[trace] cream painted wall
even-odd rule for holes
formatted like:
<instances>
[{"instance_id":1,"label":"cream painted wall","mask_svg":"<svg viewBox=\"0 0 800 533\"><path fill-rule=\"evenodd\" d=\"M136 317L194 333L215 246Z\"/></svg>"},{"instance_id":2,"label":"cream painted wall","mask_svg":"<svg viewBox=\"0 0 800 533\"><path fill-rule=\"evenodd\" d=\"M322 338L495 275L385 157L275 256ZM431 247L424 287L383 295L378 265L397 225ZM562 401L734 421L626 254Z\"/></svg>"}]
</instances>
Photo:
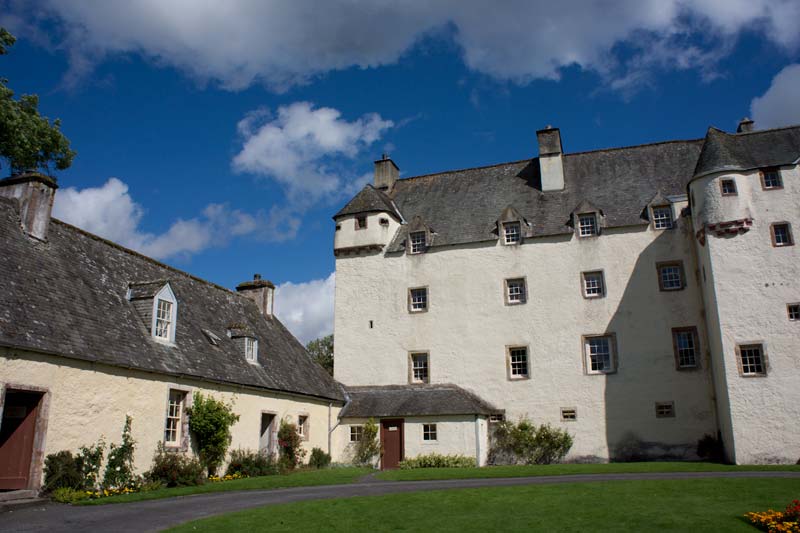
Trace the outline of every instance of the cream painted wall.
<instances>
[{"instance_id":1,"label":"cream painted wall","mask_svg":"<svg viewBox=\"0 0 800 533\"><path fill-rule=\"evenodd\" d=\"M167 400L170 388L201 392L232 403L240 419L233 427L231 449L244 448L258 450L262 412L271 412L296 423L298 415L304 414L310 416L308 438L303 445L309 452L313 446L328 450L329 405L326 401L171 377L46 355L0 348L0 387L34 387L48 389L49 409L45 442L45 455L63 450L77 451L80 446L93 444L102 436L107 443L120 441L126 414L132 415L132 436L136 441L135 466L139 474L149 469L157 443L163 439ZM331 426L336 423L340 407L334 404L330 411Z\"/></svg>"},{"instance_id":2,"label":"cream painted wall","mask_svg":"<svg viewBox=\"0 0 800 533\"><path fill-rule=\"evenodd\" d=\"M408 351L429 351L431 379L433 383L454 383L472 391L515 418L524 416L566 428L576 437L570 458L589 456L607 459L610 447L634 437L647 442L643 450L692 457L699 437L717 433L702 304L696 273L691 231L684 218L676 230L656 231L648 227L606 229L599 238L579 239L571 235L530 239L515 247L492 242L431 250L423 254L341 256L336 260L335 377L346 385L402 384L408 381ZM615 332L619 354L618 372L610 375L586 375L581 335ZM699 370L677 372L674 362L671 327L697 326L702 354ZM659 292L655 263L670 260L683 260L688 288L674 292ZM506 366L507 345L528 345L532 361L530 379L508 381ZM589 301L582 296L581 271L604 270L607 296ZM504 278L526 277L529 302L510 307L504 304ZM407 312L407 289L416 286L429 286L429 312L414 314ZM676 418L655 418L656 401L675 401ZM561 422L560 408L578 408L577 422Z\"/></svg>"},{"instance_id":3,"label":"cream painted wall","mask_svg":"<svg viewBox=\"0 0 800 533\"><path fill-rule=\"evenodd\" d=\"M752 228L746 233L730 237L718 237L709 233L704 247L697 243L698 253L706 270L706 293L715 295L709 301L709 316L718 316L719 325L712 348L720 383L726 383L726 398L721 398L720 410L727 409L722 401L727 400L730 421L722 426L732 460L738 463L793 463L800 458L800 358L800 322L788 320L786 304L800 301L800 249L796 246L776 248L771 245L770 223L790 221L796 240L800 229L800 171L795 167L782 167L783 190L763 190L758 171L717 173L695 180L691 185L697 215L694 230L700 230L703 224L724 222L748 216L754 219ZM737 363L736 344L762 342L766 348L768 367L766 377L741 377ZM724 178L735 178L739 196L722 197L718 181Z\"/></svg>"}]
</instances>

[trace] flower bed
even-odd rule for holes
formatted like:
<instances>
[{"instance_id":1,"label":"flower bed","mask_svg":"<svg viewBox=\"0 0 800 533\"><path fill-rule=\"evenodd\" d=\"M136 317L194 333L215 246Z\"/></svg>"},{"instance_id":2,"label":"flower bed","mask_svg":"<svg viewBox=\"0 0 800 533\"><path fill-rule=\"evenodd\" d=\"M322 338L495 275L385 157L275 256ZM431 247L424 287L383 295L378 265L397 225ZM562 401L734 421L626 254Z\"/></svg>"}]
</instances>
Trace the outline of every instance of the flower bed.
<instances>
[{"instance_id":1,"label":"flower bed","mask_svg":"<svg viewBox=\"0 0 800 533\"><path fill-rule=\"evenodd\" d=\"M800 533L800 500L793 500L787 507L785 511L781 512L770 509L764 512L754 512L746 513L745 516L751 523L763 531L771 533Z\"/></svg>"}]
</instances>

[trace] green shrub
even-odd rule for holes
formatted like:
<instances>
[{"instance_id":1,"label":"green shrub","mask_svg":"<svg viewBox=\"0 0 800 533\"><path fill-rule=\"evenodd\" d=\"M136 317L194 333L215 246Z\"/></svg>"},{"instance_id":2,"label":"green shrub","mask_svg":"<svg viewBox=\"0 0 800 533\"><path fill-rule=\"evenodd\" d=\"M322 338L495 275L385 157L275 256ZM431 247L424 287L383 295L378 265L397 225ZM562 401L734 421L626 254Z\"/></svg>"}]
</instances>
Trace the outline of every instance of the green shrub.
<instances>
[{"instance_id":1,"label":"green shrub","mask_svg":"<svg viewBox=\"0 0 800 533\"><path fill-rule=\"evenodd\" d=\"M85 491L66 487L61 487L54 490L51 495L52 499L57 502L70 504L82 500L89 498Z\"/></svg>"},{"instance_id":2,"label":"green shrub","mask_svg":"<svg viewBox=\"0 0 800 533\"><path fill-rule=\"evenodd\" d=\"M278 432L279 458L279 468L283 471L288 471L292 470L302 463L306 452L302 447L302 439L298 432L297 425L282 419Z\"/></svg>"},{"instance_id":3,"label":"green shrub","mask_svg":"<svg viewBox=\"0 0 800 533\"><path fill-rule=\"evenodd\" d=\"M315 468L319 469L328 467L330 464L332 459L330 455L319 448L316 447L312 449L309 461L309 465Z\"/></svg>"},{"instance_id":4,"label":"green shrub","mask_svg":"<svg viewBox=\"0 0 800 533\"><path fill-rule=\"evenodd\" d=\"M233 412L232 406L210 396L207 397L196 391L193 400L193 405L186 410L189 416L189 428L193 435L198 449L200 461L207 469L209 475L214 475L220 464L224 461L231 438L231 426L239 420L239 416Z\"/></svg>"},{"instance_id":5,"label":"green shrub","mask_svg":"<svg viewBox=\"0 0 800 533\"><path fill-rule=\"evenodd\" d=\"M109 489L123 489L127 488L134 489L139 487L141 481L139 477L134 474L133 462L135 447L135 441L131 435L131 430L132 418L126 415L125 423L122 434L122 443L118 445L113 443L109 447L108 461L105 469L103 481L103 487Z\"/></svg>"},{"instance_id":6,"label":"green shrub","mask_svg":"<svg viewBox=\"0 0 800 533\"><path fill-rule=\"evenodd\" d=\"M77 467L82 477L83 481L82 489L91 490L96 489L99 484L99 474L103 458L105 443L101 438L94 446L84 446L80 448L78 453L75 458Z\"/></svg>"},{"instance_id":7,"label":"green shrub","mask_svg":"<svg viewBox=\"0 0 800 533\"><path fill-rule=\"evenodd\" d=\"M274 457L263 452L257 452L245 449L232 450L230 456L230 460L225 474L231 476L238 474L247 477L254 477L278 474L278 467Z\"/></svg>"},{"instance_id":8,"label":"green shrub","mask_svg":"<svg viewBox=\"0 0 800 533\"><path fill-rule=\"evenodd\" d=\"M43 490L49 492L61 489L79 489L83 487L83 478L73 455L70 451L61 451L56 453L47 455L44 467L44 478L45 478Z\"/></svg>"},{"instance_id":9,"label":"green shrub","mask_svg":"<svg viewBox=\"0 0 800 533\"><path fill-rule=\"evenodd\" d=\"M376 457L380 454L381 450L380 444L378 438L378 426L374 419L370 418L363 427L363 431L361 440L355 443L353 447L353 462L357 465L372 465Z\"/></svg>"},{"instance_id":10,"label":"green shrub","mask_svg":"<svg viewBox=\"0 0 800 533\"><path fill-rule=\"evenodd\" d=\"M180 452L167 450L160 441L154 454L152 467L145 475L146 480L170 487L198 485L204 483L204 469L199 461Z\"/></svg>"},{"instance_id":11,"label":"green shrub","mask_svg":"<svg viewBox=\"0 0 800 533\"><path fill-rule=\"evenodd\" d=\"M461 455L443 455L435 453L425 455L421 455L414 458L407 459L399 463L399 468L404 469L433 468L465 468L476 467L476 461L474 457L469 457Z\"/></svg>"},{"instance_id":12,"label":"green shrub","mask_svg":"<svg viewBox=\"0 0 800 533\"><path fill-rule=\"evenodd\" d=\"M517 423L504 421L497 424L492 435L493 442L489 454L489 464L549 464L562 461L573 445L572 435L563 430L554 428L548 424L537 426L527 419L523 418Z\"/></svg>"}]
</instances>

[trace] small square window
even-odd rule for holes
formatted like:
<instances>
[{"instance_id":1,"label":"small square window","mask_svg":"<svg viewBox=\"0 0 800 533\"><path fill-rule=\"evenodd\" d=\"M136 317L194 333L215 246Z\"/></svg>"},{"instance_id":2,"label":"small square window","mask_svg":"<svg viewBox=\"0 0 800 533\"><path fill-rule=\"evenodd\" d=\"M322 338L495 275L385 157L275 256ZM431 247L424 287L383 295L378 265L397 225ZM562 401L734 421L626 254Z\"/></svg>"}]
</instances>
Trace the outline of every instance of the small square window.
<instances>
[{"instance_id":1,"label":"small square window","mask_svg":"<svg viewBox=\"0 0 800 533\"><path fill-rule=\"evenodd\" d=\"M517 244L521 241L521 226L519 222L509 222L503 224L504 242L506 245Z\"/></svg>"},{"instance_id":2,"label":"small square window","mask_svg":"<svg viewBox=\"0 0 800 533\"><path fill-rule=\"evenodd\" d=\"M604 277L602 271L595 271L591 272L582 272L583 284L583 294L585 298L599 298L604 296L605 292Z\"/></svg>"},{"instance_id":3,"label":"small square window","mask_svg":"<svg viewBox=\"0 0 800 533\"><path fill-rule=\"evenodd\" d=\"M423 424L423 441L438 441L437 434L437 424Z\"/></svg>"},{"instance_id":4,"label":"small square window","mask_svg":"<svg viewBox=\"0 0 800 533\"><path fill-rule=\"evenodd\" d=\"M750 344L737 346L741 375L746 376L761 376L766 375L766 364L763 346L762 344Z\"/></svg>"},{"instance_id":5,"label":"small square window","mask_svg":"<svg viewBox=\"0 0 800 533\"><path fill-rule=\"evenodd\" d=\"M683 262L677 261L670 262L658 263L657 267L659 287L659 291L668 291L681 290L685 287L684 282Z\"/></svg>"},{"instance_id":6,"label":"small square window","mask_svg":"<svg viewBox=\"0 0 800 533\"><path fill-rule=\"evenodd\" d=\"M309 417L306 415L299 415L298 417L297 430L298 434L306 440L308 436L308 421Z\"/></svg>"},{"instance_id":7,"label":"small square window","mask_svg":"<svg viewBox=\"0 0 800 533\"><path fill-rule=\"evenodd\" d=\"M761 171L762 183L763 190L779 189L783 188L782 178L778 169L765 169Z\"/></svg>"},{"instance_id":8,"label":"small square window","mask_svg":"<svg viewBox=\"0 0 800 533\"><path fill-rule=\"evenodd\" d=\"M578 214L579 226L579 237L589 237L597 235L597 219L595 213Z\"/></svg>"},{"instance_id":9,"label":"small square window","mask_svg":"<svg viewBox=\"0 0 800 533\"><path fill-rule=\"evenodd\" d=\"M355 230L362 230L367 228L367 217L365 216L360 216L355 218Z\"/></svg>"},{"instance_id":10,"label":"small square window","mask_svg":"<svg viewBox=\"0 0 800 533\"><path fill-rule=\"evenodd\" d=\"M699 347L697 331L695 327L689 327L687 328L673 328L673 344L676 367L679 369L685 369L696 368L699 354Z\"/></svg>"},{"instance_id":11,"label":"small square window","mask_svg":"<svg viewBox=\"0 0 800 533\"><path fill-rule=\"evenodd\" d=\"M427 288L413 288L409 290L409 312L415 313L427 311L428 307L428 293Z\"/></svg>"},{"instance_id":12,"label":"small square window","mask_svg":"<svg viewBox=\"0 0 800 533\"><path fill-rule=\"evenodd\" d=\"M615 371L616 360L615 355L615 345L613 335L604 335L600 336L588 336L584 337L584 348L586 360L586 369L588 374L596 374L611 373Z\"/></svg>"},{"instance_id":13,"label":"small square window","mask_svg":"<svg viewBox=\"0 0 800 533\"><path fill-rule=\"evenodd\" d=\"M425 252L426 248L426 232L422 231L417 232L411 232L409 236L410 246L410 254L417 254Z\"/></svg>"},{"instance_id":14,"label":"small square window","mask_svg":"<svg viewBox=\"0 0 800 533\"><path fill-rule=\"evenodd\" d=\"M738 193L735 180L730 178L728 179L722 179L720 182L722 196L736 196Z\"/></svg>"},{"instance_id":15,"label":"small square window","mask_svg":"<svg viewBox=\"0 0 800 533\"><path fill-rule=\"evenodd\" d=\"M673 215L671 206L657 206L652 208L653 220L653 225L654 229L673 229Z\"/></svg>"},{"instance_id":16,"label":"small square window","mask_svg":"<svg viewBox=\"0 0 800 533\"><path fill-rule=\"evenodd\" d=\"M382 217L379 220L379 224L382 226L387 226L389 225L389 221L388 218Z\"/></svg>"},{"instance_id":17,"label":"small square window","mask_svg":"<svg viewBox=\"0 0 800 533\"><path fill-rule=\"evenodd\" d=\"M523 304L526 302L526 284L524 278L506 279L506 302L508 305Z\"/></svg>"},{"instance_id":18,"label":"small square window","mask_svg":"<svg viewBox=\"0 0 800 533\"><path fill-rule=\"evenodd\" d=\"M508 357L509 379L520 379L529 377L529 370L528 351L527 347L510 347L508 350Z\"/></svg>"},{"instance_id":19,"label":"small square window","mask_svg":"<svg viewBox=\"0 0 800 533\"><path fill-rule=\"evenodd\" d=\"M505 419L504 415L500 414L492 414L491 416L490 414L488 421L492 424L503 422Z\"/></svg>"},{"instance_id":20,"label":"small square window","mask_svg":"<svg viewBox=\"0 0 800 533\"><path fill-rule=\"evenodd\" d=\"M788 317L790 321L796 321L800 320L800 304L794 303L796 304L788 304L787 307Z\"/></svg>"},{"instance_id":21,"label":"small square window","mask_svg":"<svg viewBox=\"0 0 800 533\"><path fill-rule=\"evenodd\" d=\"M411 369L411 383L429 383L429 357L428 353L420 352L422 353L413 353L410 355Z\"/></svg>"},{"instance_id":22,"label":"small square window","mask_svg":"<svg viewBox=\"0 0 800 533\"><path fill-rule=\"evenodd\" d=\"M351 425L350 428L350 442L359 442L363 439L364 427L360 425Z\"/></svg>"},{"instance_id":23,"label":"small square window","mask_svg":"<svg viewBox=\"0 0 800 533\"><path fill-rule=\"evenodd\" d=\"M575 408L561 408L561 417L562 421L577 421L577 412Z\"/></svg>"},{"instance_id":24,"label":"small square window","mask_svg":"<svg viewBox=\"0 0 800 533\"><path fill-rule=\"evenodd\" d=\"M655 413L657 418L675 418L674 402L670 401L671 402L655 402Z\"/></svg>"},{"instance_id":25,"label":"small square window","mask_svg":"<svg viewBox=\"0 0 800 533\"><path fill-rule=\"evenodd\" d=\"M783 222L772 224L771 227L772 243L774 247L782 247L791 246L794 244L790 224Z\"/></svg>"}]
</instances>

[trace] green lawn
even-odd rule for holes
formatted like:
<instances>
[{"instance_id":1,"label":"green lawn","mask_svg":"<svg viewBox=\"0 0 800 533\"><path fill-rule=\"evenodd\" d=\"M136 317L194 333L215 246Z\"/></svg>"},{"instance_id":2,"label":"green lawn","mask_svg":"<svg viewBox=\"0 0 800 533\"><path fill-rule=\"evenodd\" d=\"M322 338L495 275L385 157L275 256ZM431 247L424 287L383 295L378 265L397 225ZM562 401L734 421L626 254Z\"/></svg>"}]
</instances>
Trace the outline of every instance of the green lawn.
<instances>
[{"instance_id":1,"label":"green lawn","mask_svg":"<svg viewBox=\"0 0 800 533\"><path fill-rule=\"evenodd\" d=\"M737 531L757 533L742 517L745 512L784 507L800 494L800 481L796 479L716 479L600 482L476 489L461 489L305 502L258 508L186 523L170 531L313 531L337 532L360 531L581 531Z\"/></svg>"},{"instance_id":2,"label":"green lawn","mask_svg":"<svg viewBox=\"0 0 800 533\"><path fill-rule=\"evenodd\" d=\"M698 462L640 462L634 463L587 464L563 464L520 466L502 466L475 468L433 468L384 471L375 476L380 480L403 481L507 477L518 477L581 474L616 473L686 472L749 471L800 471L800 465L752 465L736 466Z\"/></svg>"},{"instance_id":3,"label":"green lawn","mask_svg":"<svg viewBox=\"0 0 800 533\"><path fill-rule=\"evenodd\" d=\"M258 477L215 483L208 482L204 485L189 487L168 488L151 491L135 493L91 500L83 500L77 504L82 505L99 505L115 503L122 503L214 492L262 489L270 489L307 486L330 485L351 483L369 473L372 469L354 468L334 468L322 470L311 470L301 471L289 474Z\"/></svg>"}]
</instances>

